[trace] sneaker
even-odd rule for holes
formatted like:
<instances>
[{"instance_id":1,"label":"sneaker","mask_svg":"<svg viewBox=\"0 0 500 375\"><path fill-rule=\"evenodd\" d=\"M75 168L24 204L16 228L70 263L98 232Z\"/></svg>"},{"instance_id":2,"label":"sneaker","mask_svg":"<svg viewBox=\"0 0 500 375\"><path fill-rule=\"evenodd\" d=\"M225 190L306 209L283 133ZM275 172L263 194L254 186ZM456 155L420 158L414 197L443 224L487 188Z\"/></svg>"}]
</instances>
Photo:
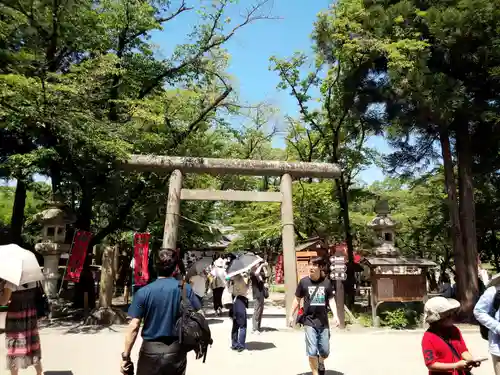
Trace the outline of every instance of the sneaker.
<instances>
[{"instance_id":1,"label":"sneaker","mask_svg":"<svg viewBox=\"0 0 500 375\"><path fill-rule=\"evenodd\" d=\"M319 362L319 357L318 360L318 375L325 375L326 373L324 362Z\"/></svg>"}]
</instances>

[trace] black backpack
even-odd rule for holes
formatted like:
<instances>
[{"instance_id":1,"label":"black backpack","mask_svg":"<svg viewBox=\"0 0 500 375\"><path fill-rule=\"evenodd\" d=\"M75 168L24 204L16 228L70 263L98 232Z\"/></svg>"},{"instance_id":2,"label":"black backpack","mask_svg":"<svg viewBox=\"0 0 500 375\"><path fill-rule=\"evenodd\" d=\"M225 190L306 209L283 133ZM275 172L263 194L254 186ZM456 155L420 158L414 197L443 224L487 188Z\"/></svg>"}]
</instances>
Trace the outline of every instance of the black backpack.
<instances>
[{"instance_id":1,"label":"black backpack","mask_svg":"<svg viewBox=\"0 0 500 375\"><path fill-rule=\"evenodd\" d=\"M175 328L179 338L179 342L187 352L194 350L196 354L196 359L203 358L203 363L205 362L208 349L213 343L210 328L206 319L201 313L195 311L187 297L186 286L184 282L182 284L182 288L179 317L176 323Z\"/></svg>"},{"instance_id":2,"label":"black backpack","mask_svg":"<svg viewBox=\"0 0 500 375\"><path fill-rule=\"evenodd\" d=\"M498 288L494 297L492 310L489 313L493 318L500 307L500 291ZM484 340L488 340L489 338L489 329L481 324L479 322L481 336Z\"/></svg>"}]
</instances>

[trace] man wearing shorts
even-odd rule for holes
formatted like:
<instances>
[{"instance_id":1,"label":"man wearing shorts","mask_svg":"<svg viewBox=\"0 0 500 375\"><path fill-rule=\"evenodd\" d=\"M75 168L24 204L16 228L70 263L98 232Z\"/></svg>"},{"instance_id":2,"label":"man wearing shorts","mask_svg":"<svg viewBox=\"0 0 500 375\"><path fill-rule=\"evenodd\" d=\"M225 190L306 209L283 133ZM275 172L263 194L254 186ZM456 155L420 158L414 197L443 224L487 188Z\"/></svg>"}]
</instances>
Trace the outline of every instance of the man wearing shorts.
<instances>
[{"instance_id":1,"label":"man wearing shorts","mask_svg":"<svg viewBox=\"0 0 500 375\"><path fill-rule=\"evenodd\" d=\"M339 322L338 320L333 285L329 279L322 276L321 270L325 267L325 260L321 257L314 257L309 262L309 276L303 278L299 282L292 307L292 313L290 318L289 325L293 326L296 322L304 326L305 333L306 351L308 357L312 375L325 375L325 369L324 361L329 356L330 350L329 340L330 338L330 333L328 317L328 305L333 314L333 322L334 326L338 326ZM294 316L303 299L303 312L296 320Z\"/></svg>"}]
</instances>

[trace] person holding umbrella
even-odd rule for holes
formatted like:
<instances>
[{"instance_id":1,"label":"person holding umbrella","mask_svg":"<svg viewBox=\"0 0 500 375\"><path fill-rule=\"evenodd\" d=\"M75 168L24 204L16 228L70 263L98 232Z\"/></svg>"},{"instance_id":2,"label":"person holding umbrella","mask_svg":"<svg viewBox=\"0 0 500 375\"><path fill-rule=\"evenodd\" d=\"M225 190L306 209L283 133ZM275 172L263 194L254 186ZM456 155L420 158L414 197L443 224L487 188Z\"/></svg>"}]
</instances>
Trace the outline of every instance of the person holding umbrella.
<instances>
[{"instance_id":1,"label":"person holding umbrella","mask_svg":"<svg viewBox=\"0 0 500 375\"><path fill-rule=\"evenodd\" d=\"M243 254L233 259L227 271L227 278L230 282L232 290L233 300L233 305L230 313L233 323L231 334L232 344L231 349L240 352L246 349L247 318L248 298L248 273L252 268L261 263L263 259L253 254Z\"/></svg>"},{"instance_id":2,"label":"person holding umbrella","mask_svg":"<svg viewBox=\"0 0 500 375\"><path fill-rule=\"evenodd\" d=\"M5 328L7 354L6 367L12 375L19 375L19 370L34 366L37 375L43 375L41 359L41 345L38 331L37 312L37 300L38 282L44 278L37 260L33 253L13 244L0 247L0 253L2 257L0 264L0 280L4 286L0 292L0 305L8 305Z\"/></svg>"}]
</instances>

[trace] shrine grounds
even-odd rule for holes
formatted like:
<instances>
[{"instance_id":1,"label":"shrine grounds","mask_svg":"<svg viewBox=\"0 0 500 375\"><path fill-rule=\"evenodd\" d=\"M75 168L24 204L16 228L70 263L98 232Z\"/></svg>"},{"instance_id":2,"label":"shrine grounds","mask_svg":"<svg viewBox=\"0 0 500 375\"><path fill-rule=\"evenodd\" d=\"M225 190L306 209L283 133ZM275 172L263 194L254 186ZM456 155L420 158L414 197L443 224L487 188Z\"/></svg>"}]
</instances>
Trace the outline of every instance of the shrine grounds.
<instances>
[{"instance_id":1,"label":"shrine grounds","mask_svg":"<svg viewBox=\"0 0 500 375\"><path fill-rule=\"evenodd\" d=\"M190 354L186 375L266 375L270 374L289 375L308 374L308 364L305 355L303 334L301 330L294 330L286 328L283 308L268 306L264 313L263 324L267 331L259 335L248 334L247 341L249 350L242 353L233 352L229 349L231 322L227 317L219 318L209 317L215 344L209 349L206 363L195 361ZM326 361L329 375L350 375L427 374L419 348L423 330L405 331L394 331L383 329L364 329L360 328L346 331L333 331L331 340L332 356ZM125 326L99 329L70 325L62 326L41 329L43 361L46 375L119 375L120 354L123 350ZM471 351L476 357L488 355L486 341L482 340L476 328L463 328L463 336ZM0 335L0 375L7 375L4 365L5 352L4 335ZM474 369L474 375L492 374L492 365L489 361L484 363L482 368ZM133 358L136 363L140 340L134 346ZM19 373L21 375L34 373L33 369Z\"/></svg>"}]
</instances>

